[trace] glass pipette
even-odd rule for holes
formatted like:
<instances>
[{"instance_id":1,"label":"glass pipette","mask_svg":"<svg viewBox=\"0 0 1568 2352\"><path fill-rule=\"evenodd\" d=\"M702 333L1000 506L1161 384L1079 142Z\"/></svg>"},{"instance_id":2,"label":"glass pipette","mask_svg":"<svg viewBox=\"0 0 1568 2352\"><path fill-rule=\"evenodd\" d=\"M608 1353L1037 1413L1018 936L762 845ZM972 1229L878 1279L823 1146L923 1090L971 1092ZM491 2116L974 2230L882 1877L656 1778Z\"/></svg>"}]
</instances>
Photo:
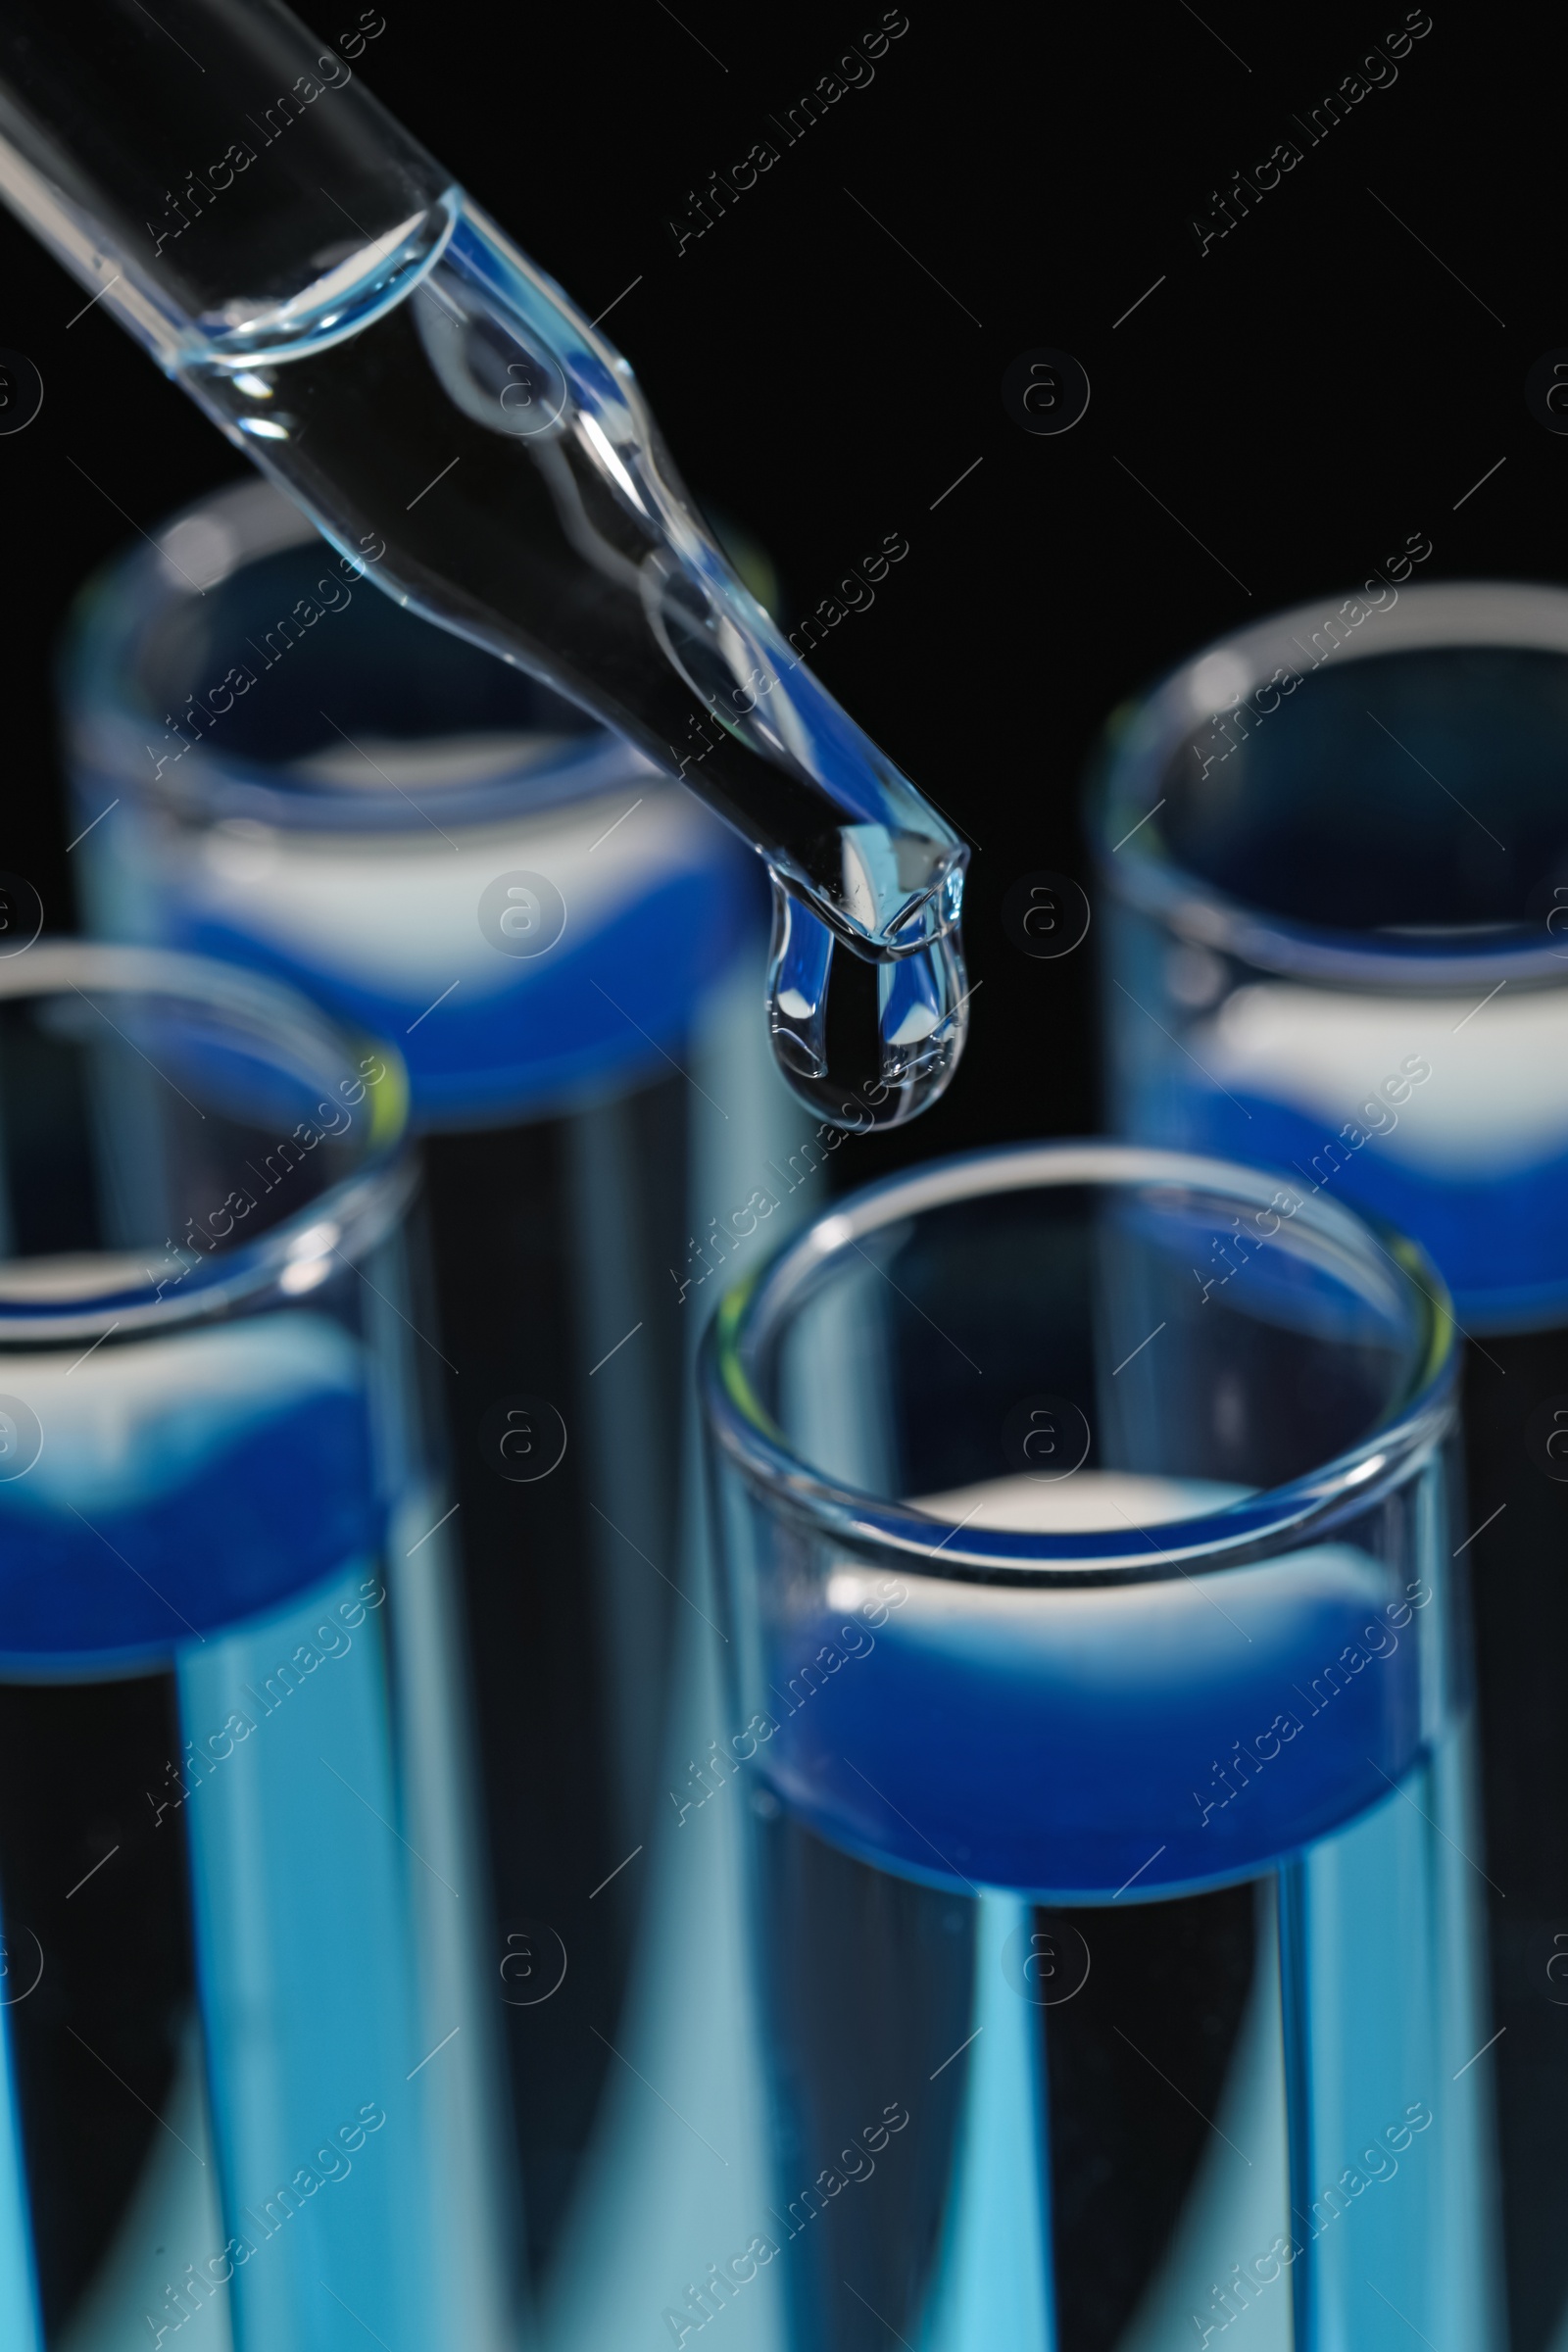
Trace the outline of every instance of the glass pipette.
<instances>
[{"instance_id":1,"label":"glass pipette","mask_svg":"<svg viewBox=\"0 0 1568 2352\"><path fill-rule=\"evenodd\" d=\"M767 1007L775 1054L791 1086L828 1122L859 1127L906 1120L942 1092L961 1052L968 1014L958 923L966 851L957 834L825 692L735 574L684 491L627 362L376 102L350 57L368 35L320 42L275 0L164 0L156 19L131 0L8 0L0 39L0 196L243 451L305 510L330 542L402 604L547 679L688 784L748 839L771 869L775 899Z\"/></svg>"}]
</instances>

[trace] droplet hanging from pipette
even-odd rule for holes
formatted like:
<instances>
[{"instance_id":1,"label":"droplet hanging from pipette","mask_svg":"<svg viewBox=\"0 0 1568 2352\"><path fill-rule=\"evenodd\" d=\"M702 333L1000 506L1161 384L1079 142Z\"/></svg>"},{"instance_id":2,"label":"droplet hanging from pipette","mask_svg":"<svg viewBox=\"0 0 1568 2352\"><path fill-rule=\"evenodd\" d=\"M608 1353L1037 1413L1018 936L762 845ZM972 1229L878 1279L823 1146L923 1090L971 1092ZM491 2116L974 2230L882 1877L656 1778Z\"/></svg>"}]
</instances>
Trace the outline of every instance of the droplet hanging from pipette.
<instances>
[{"instance_id":1,"label":"droplet hanging from pipette","mask_svg":"<svg viewBox=\"0 0 1568 2352\"><path fill-rule=\"evenodd\" d=\"M966 1033L958 928L966 850L952 826L838 706L744 587L680 493L629 368L456 189L426 219L401 224L390 257L376 240L362 278L345 262L263 320L249 316L238 347L193 344L180 357L179 379L256 462L310 512L359 572L414 610L549 681L702 796L787 880L794 916L781 924L770 1003L772 1044L788 1083L821 1117L848 1128L901 1123L943 1092Z\"/></svg>"},{"instance_id":2,"label":"droplet hanging from pipette","mask_svg":"<svg viewBox=\"0 0 1568 2352\"><path fill-rule=\"evenodd\" d=\"M829 1125L863 1131L901 1124L918 1115L943 1093L962 1053L967 1025L967 992L958 934L955 925L905 957L871 960L852 952L773 875L774 923L767 991L768 1025L775 1060L792 1092Z\"/></svg>"}]
</instances>

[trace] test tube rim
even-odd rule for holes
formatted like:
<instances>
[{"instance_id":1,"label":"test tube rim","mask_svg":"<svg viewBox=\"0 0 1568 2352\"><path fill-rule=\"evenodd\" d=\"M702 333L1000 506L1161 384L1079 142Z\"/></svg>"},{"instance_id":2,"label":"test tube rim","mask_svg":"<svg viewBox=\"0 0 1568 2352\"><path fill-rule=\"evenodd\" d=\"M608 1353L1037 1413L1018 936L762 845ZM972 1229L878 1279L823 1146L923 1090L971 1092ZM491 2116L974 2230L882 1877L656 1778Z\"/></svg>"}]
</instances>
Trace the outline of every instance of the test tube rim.
<instances>
[{"instance_id":1,"label":"test tube rim","mask_svg":"<svg viewBox=\"0 0 1568 2352\"><path fill-rule=\"evenodd\" d=\"M1039 1588L1161 1581L1177 1575L1253 1565L1329 1539L1337 1523L1360 1514L1412 1478L1456 1427L1457 1328L1443 1279L1416 1244L1324 1197L1298 1196L1297 1226L1378 1271L1391 1260L1424 1304L1413 1305L1412 1376L1398 1407L1348 1448L1297 1479L1165 1527L1169 1540L1153 1549L1150 1537L1114 1529L1055 1535L966 1526L836 1483L800 1458L766 1411L752 1386L751 1361L804 1286L828 1259L879 1229L921 1212L993 1194L1061 1185L1158 1185L1207 1194L1249 1209L1268 1209L1280 1191L1278 1173L1193 1154L1098 1139L1006 1146L948 1156L857 1191L792 1238L720 1300L702 1340L700 1375L709 1440L769 1506L859 1557L897 1556L904 1572Z\"/></svg>"},{"instance_id":2,"label":"test tube rim","mask_svg":"<svg viewBox=\"0 0 1568 2352\"><path fill-rule=\"evenodd\" d=\"M415 800L394 786L346 789L288 774L289 762L228 753L202 741L183 756L176 781L166 782L140 765L153 706L136 695L139 666L151 632L169 612L198 594L214 594L249 564L318 543L323 563L346 556L266 477L242 477L184 505L159 525L152 544L121 548L87 582L74 602L61 650L59 698L70 735L84 823L99 813L81 791L81 779L112 774L121 793L131 781L140 806L200 827L239 819L289 834L420 833L431 821ZM486 828L510 828L563 805L619 792L632 780L646 789L673 791L673 780L613 730L580 712L582 729L551 757L444 792L438 809L445 822L476 836ZM172 580L165 547L181 525L207 519L234 533L234 550L221 571L200 583ZM496 657L472 649L490 666Z\"/></svg>"},{"instance_id":3,"label":"test tube rim","mask_svg":"<svg viewBox=\"0 0 1568 2352\"><path fill-rule=\"evenodd\" d=\"M1347 990L1442 996L1498 984L1541 989L1568 985L1568 957L1510 929L1490 943L1435 947L1431 942L1305 924L1235 898L1177 860L1164 847L1156 816L1172 759L1210 707L1194 689L1200 669L1219 656L1235 661L1239 699L1269 685L1280 665L1299 667L1301 641L1351 598L1297 605L1205 644L1113 714L1092 765L1085 803L1092 847L1101 879L1111 892L1193 945L1229 954L1263 972ZM1396 607L1367 615L1377 623L1336 648L1335 662L1372 660L1392 654L1492 646L1568 654L1568 588L1537 582L1458 579L1400 588Z\"/></svg>"},{"instance_id":4,"label":"test tube rim","mask_svg":"<svg viewBox=\"0 0 1568 2352\"><path fill-rule=\"evenodd\" d=\"M254 1239L197 1259L169 1298L151 1268L144 1284L75 1298L52 1308L0 1296L0 1356L86 1341L112 1346L154 1332L164 1333L270 1305L296 1306L306 1295L282 1281L312 1237L332 1228L331 1254L354 1267L396 1226L416 1189L417 1174L409 1140L409 1088L404 1064L394 1047L323 1012L296 990L236 965L173 950L104 944L63 937L43 940L0 965L0 1002L83 988L127 994L181 996L275 1036L282 1029L331 1047L349 1069L361 1059L355 1048L369 1049L384 1066L363 1162Z\"/></svg>"}]
</instances>

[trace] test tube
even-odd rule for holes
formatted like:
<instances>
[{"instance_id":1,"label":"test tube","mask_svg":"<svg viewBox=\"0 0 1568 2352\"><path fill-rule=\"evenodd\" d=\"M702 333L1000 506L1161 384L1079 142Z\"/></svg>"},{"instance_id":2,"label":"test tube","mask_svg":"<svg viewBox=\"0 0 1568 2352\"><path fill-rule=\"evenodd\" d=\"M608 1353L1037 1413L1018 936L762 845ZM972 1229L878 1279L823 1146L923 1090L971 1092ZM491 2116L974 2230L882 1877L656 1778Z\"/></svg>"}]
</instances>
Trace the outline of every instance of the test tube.
<instances>
[{"instance_id":1,"label":"test tube","mask_svg":"<svg viewBox=\"0 0 1568 2352\"><path fill-rule=\"evenodd\" d=\"M1159 2352L1222 2337L1303 2352L1373 2352L1412 2328L1439 2352L1502 2342L1489 2200L1479 1880L1472 1868L1468 1634L1448 1501L1455 1350L1440 1278L1409 1248L1321 1197L1279 1211L1274 1176L1174 1152L1097 1143L1015 1148L936 1162L845 1199L723 1301L702 1367L730 1605L732 1712L751 1740L754 1936L775 2082L775 2195L753 2242L667 2315L677 2342L785 2275L792 2348L864 2352L894 2336L936 2352L1007 2344L1015 2352ZM1202 1299L1190 1272L1239 1218L1260 1241L1222 1298Z\"/></svg>"},{"instance_id":2,"label":"test tube","mask_svg":"<svg viewBox=\"0 0 1568 2352\"><path fill-rule=\"evenodd\" d=\"M1561 780L1568 736L1568 592L1547 585L1414 582L1419 545L1352 598L1281 613L1207 649L1113 720L1093 809L1100 868L1108 1109L1117 1130L1150 1143L1221 1152L1277 1169L1282 1200L1342 1199L1370 1207L1418 1237L1446 1277L1464 1335L1467 1511L1452 1540L1470 1566L1476 1615L1486 1842L1473 1859L1491 1918L1491 1991L1510 2323L1515 2352L1544 2352L1568 2322L1568 2251L1556 2221L1568 2196L1568 2038L1562 2007L1568 1949L1568 1719L1561 1701L1568 1634L1558 1576L1568 1407L1568 824ZM1217 1237L1194 1287L1223 1299L1252 1243L1243 1228Z\"/></svg>"},{"instance_id":3,"label":"test tube","mask_svg":"<svg viewBox=\"0 0 1568 2352\"><path fill-rule=\"evenodd\" d=\"M183 956L58 941L25 945L0 962L0 2337L20 2352L165 2343L190 2325L215 2347L275 2342L340 2352L368 2328L394 2352L415 2352L450 2315L475 2342L498 2280L484 2102L460 2095L488 2019L451 1959L444 1911L471 1898L465 1745L445 1685L454 1665L448 1582L417 1543L433 1501L410 1331L422 1317L401 1243L412 1180L398 1057L262 978Z\"/></svg>"},{"instance_id":4,"label":"test tube","mask_svg":"<svg viewBox=\"0 0 1568 2352\"><path fill-rule=\"evenodd\" d=\"M728 1869L738 1826L714 1790L716 1633L695 1520L689 1372L707 1300L820 1186L837 1129L805 1126L773 1075L756 1018L767 919L753 861L703 807L567 702L369 593L271 488L252 481L201 503L116 565L86 593L63 668L84 895L95 929L221 956L285 976L333 1010L396 1039L410 1070L436 1304L423 1356L450 1435L452 1519L431 1544L461 1560L483 1773L487 1882L469 1930L507 2069L509 2218L518 2304L553 2348L621 2340L674 2289L664 2270L706 2261L746 2199L757 2124L742 1988L722 1958L738 1939ZM713 1957L693 1972L680 1921L702 1917Z\"/></svg>"}]
</instances>

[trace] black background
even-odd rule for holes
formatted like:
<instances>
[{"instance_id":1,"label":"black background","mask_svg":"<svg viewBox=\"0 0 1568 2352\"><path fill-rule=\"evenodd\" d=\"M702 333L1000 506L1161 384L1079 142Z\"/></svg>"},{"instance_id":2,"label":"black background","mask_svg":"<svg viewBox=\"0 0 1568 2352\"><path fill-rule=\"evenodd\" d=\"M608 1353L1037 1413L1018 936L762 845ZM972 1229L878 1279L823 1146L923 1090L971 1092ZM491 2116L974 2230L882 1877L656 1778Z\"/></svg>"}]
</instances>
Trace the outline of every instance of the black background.
<instances>
[{"instance_id":1,"label":"black background","mask_svg":"<svg viewBox=\"0 0 1568 2352\"><path fill-rule=\"evenodd\" d=\"M1050 867L1089 882L1075 806L1095 732L1120 699L1206 639L1290 601L1348 590L1418 531L1435 543L1422 576L1559 576L1568 444L1532 421L1522 392L1531 363L1568 338L1561 229L1563 22L1441 1L1396 74L1315 147L1289 122L1406 21L1399 5L1244 10L1234 1L1004 12L917 0L867 87L849 92L709 233L678 252L668 224L714 167L723 172L856 37L880 24L880 6L733 12L707 0L486 14L421 0L384 0L386 30L358 62L375 91L594 317L639 277L606 325L636 366L687 480L764 542L782 574L788 627L889 531L906 535L910 555L814 659L834 692L976 841L967 938L976 995L971 1048L947 1100L914 1129L843 1153L853 1180L925 1152L1095 1124L1090 943L1058 963L1026 958L1001 928L1001 900L1020 873ZM54 930L72 923L71 867L48 669L69 599L89 570L172 509L241 470L238 457L99 311L68 323L85 297L10 219L0 219L0 342L31 357L46 385L36 423L0 443L5 528L2 866L35 881ZM1075 353L1094 387L1082 423L1054 439L1022 431L1000 397L1008 363L1039 345ZM1188 221L1286 135L1306 151L1261 206L1201 257Z\"/></svg>"}]
</instances>

